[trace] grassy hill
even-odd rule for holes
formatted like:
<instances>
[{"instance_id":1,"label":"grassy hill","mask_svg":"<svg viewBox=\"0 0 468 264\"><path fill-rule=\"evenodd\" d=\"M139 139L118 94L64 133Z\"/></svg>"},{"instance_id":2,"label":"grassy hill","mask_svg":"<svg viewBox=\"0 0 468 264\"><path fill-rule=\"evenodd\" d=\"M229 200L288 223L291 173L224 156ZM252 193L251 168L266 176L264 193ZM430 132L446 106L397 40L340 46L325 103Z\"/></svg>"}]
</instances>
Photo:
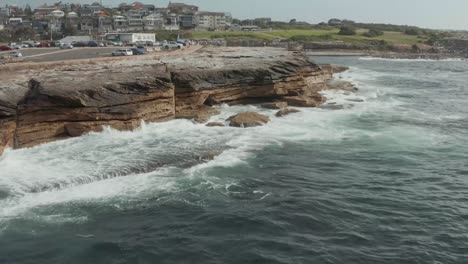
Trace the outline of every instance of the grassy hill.
<instances>
[{"instance_id":1,"label":"grassy hill","mask_svg":"<svg viewBox=\"0 0 468 264\"><path fill-rule=\"evenodd\" d=\"M410 35L400 32L385 31L383 36L373 37L372 38L363 36L363 33L367 32L367 30L361 29L357 31L357 35L349 36L338 35L339 29L292 29L290 30L276 30L268 31L246 32L192 32L193 38L202 39L210 39L223 38L229 40L258 40L262 41L283 40L314 42L342 41L347 43L360 44L365 44L371 42L379 41L383 40L391 44L402 44L411 45L421 43L428 38L425 36L418 36Z\"/></svg>"}]
</instances>

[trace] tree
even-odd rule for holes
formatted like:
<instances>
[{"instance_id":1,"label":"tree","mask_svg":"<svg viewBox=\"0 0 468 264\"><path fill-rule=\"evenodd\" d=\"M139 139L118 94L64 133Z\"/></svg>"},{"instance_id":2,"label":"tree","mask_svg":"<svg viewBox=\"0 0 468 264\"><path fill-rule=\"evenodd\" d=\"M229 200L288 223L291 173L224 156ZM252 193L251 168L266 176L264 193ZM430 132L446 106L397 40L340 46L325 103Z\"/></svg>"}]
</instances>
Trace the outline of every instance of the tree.
<instances>
[{"instance_id":1,"label":"tree","mask_svg":"<svg viewBox=\"0 0 468 264\"><path fill-rule=\"evenodd\" d=\"M65 23L63 31L63 34L66 36L73 36L77 34L77 28L72 25L68 19Z\"/></svg>"},{"instance_id":2,"label":"tree","mask_svg":"<svg viewBox=\"0 0 468 264\"><path fill-rule=\"evenodd\" d=\"M24 11L25 15L29 18L32 18L33 14L34 14L29 4L27 4L24 9Z\"/></svg>"},{"instance_id":3,"label":"tree","mask_svg":"<svg viewBox=\"0 0 468 264\"><path fill-rule=\"evenodd\" d=\"M345 35L349 36L356 35L356 31L354 27L348 26L342 26L340 29L339 33L337 34L341 35Z\"/></svg>"},{"instance_id":4,"label":"tree","mask_svg":"<svg viewBox=\"0 0 468 264\"><path fill-rule=\"evenodd\" d=\"M290 24L296 24L297 23L297 19L291 19L289 23Z\"/></svg>"}]
</instances>

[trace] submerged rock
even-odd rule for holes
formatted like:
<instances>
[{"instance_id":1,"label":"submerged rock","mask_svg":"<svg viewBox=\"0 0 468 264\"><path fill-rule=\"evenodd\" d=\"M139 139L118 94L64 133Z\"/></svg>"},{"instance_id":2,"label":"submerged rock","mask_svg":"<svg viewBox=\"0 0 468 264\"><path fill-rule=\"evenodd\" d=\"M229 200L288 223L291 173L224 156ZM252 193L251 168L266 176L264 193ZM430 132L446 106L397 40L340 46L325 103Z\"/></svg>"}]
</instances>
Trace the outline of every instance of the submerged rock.
<instances>
[{"instance_id":1,"label":"submerged rock","mask_svg":"<svg viewBox=\"0 0 468 264\"><path fill-rule=\"evenodd\" d=\"M332 110L343 110L345 107L343 105L331 104L326 104L328 105L324 105L320 106L321 109Z\"/></svg>"},{"instance_id":2,"label":"submerged rock","mask_svg":"<svg viewBox=\"0 0 468 264\"><path fill-rule=\"evenodd\" d=\"M265 103L260 106L267 109L283 109L287 107L288 105L288 103L286 102L273 102L269 103Z\"/></svg>"},{"instance_id":3,"label":"submerged rock","mask_svg":"<svg viewBox=\"0 0 468 264\"><path fill-rule=\"evenodd\" d=\"M350 99L346 99L347 101L354 102L364 102L364 99L356 98L352 98Z\"/></svg>"},{"instance_id":4,"label":"submerged rock","mask_svg":"<svg viewBox=\"0 0 468 264\"><path fill-rule=\"evenodd\" d=\"M283 98L290 106L303 107L316 107L320 105L324 100L324 99L321 95L317 95L313 97L299 96L287 96Z\"/></svg>"},{"instance_id":5,"label":"submerged rock","mask_svg":"<svg viewBox=\"0 0 468 264\"><path fill-rule=\"evenodd\" d=\"M269 117L255 112L243 112L245 113L240 113L231 117L226 120L230 122L229 126L234 127L245 127L243 128L261 126L269 122L270 121Z\"/></svg>"},{"instance_id":6,"label":"submerged rock","mask_svg":"<svg viewBox=\"0 0 468 264\"><path fill-rule=\"evenodd\" d=\"M225 125L223 123L219 122L211 122L205 125L208 127L225 127Z\"/></svg>"},{"instance_id":7,"label":"submerged rock","mask_svg":"<svg viewBox=\"0 0 468 264\"><path fill-rule=\"evenodd\" d=\"M283 109L279 111L275 114L277 118L278 117L282 117L293 113L296 113L301 112L299 110L295 109L294 109L287 108Z\"/></svg>"},{"instance_id":8,"label":"submerged rock","mask_svg":"<svg viewBox=\"0 0 468 264\"><path fill-rule=\"evenodd\" d=\"M332 89L348 91L356 91L357 89L351 82L345 81L339 81L333 80L335 81L330 81L327 83L327 87L328 89Z\"/></svg>"}]
</instances>

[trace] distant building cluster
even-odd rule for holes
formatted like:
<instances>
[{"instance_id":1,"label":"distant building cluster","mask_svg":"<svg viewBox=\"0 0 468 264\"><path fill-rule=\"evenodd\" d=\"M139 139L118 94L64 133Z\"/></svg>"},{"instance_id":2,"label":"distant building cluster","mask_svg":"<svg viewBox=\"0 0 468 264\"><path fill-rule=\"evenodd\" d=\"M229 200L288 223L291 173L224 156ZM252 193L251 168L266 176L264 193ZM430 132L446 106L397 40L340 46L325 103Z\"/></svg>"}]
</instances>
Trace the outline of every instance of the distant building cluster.
<instances>
[{"instance_id":1,"label":"distant building cluster","mask_svg":"<svg viewBox=\"0 0 468 264\"><path fill-rule=\"evenodd\" d=\"M198 6L181 3L169 3L168 7L159 8L154 5L137 2L130 4L123 3L115 7L105 7L98 3L89 4L73 4L60 2L50 6L43 6L33 9L28 6L21 8L13 5L9 5L0 8L0 30L33 30L35 34L46 35L50 34L65 35L74 35L78 34L89 35L95 35L111 33L134 32L145 32L159 30L191 30L222 31L230 29L232 21L231 13L221 12L212 12L200 11Z\"/></svg>"}]
</instances>

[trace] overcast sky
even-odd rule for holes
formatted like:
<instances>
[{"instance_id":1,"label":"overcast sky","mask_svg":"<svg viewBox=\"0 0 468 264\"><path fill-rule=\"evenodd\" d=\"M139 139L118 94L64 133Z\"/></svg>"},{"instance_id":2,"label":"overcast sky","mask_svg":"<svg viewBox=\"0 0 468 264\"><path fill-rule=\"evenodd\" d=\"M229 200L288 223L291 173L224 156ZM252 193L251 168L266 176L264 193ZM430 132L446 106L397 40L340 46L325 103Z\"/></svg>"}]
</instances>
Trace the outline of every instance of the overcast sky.
<instances>
[{"instance_id":1,"label":"overcast sky","mask_svg":"<svg viewBox=\"0 0 468 264\"><path fill-rule=\"evenodd\" d=\"M468 30L468 0L189 0L181 1L177 0L172 2L184 2L198 5L202 10L231 12L236 18L271 17L276 20L288 21L293 18L314 23L325 21L331 18L345 18L363 22L375 22L399 24L414 25L423 27L443 29L459 29ZM46 3L54 3L60 0L0 0L0 5L11 4L23 5L28 4L34 7ZM166 6L170 0L140 0L144 3L154 4L158 6ZM105 6L112 6L125 1L122 0L101 0ZM66 2L92 3L97 0L64 0ZM131 0L126 3L134 2Z\"/></svg>"}]
</instances>

